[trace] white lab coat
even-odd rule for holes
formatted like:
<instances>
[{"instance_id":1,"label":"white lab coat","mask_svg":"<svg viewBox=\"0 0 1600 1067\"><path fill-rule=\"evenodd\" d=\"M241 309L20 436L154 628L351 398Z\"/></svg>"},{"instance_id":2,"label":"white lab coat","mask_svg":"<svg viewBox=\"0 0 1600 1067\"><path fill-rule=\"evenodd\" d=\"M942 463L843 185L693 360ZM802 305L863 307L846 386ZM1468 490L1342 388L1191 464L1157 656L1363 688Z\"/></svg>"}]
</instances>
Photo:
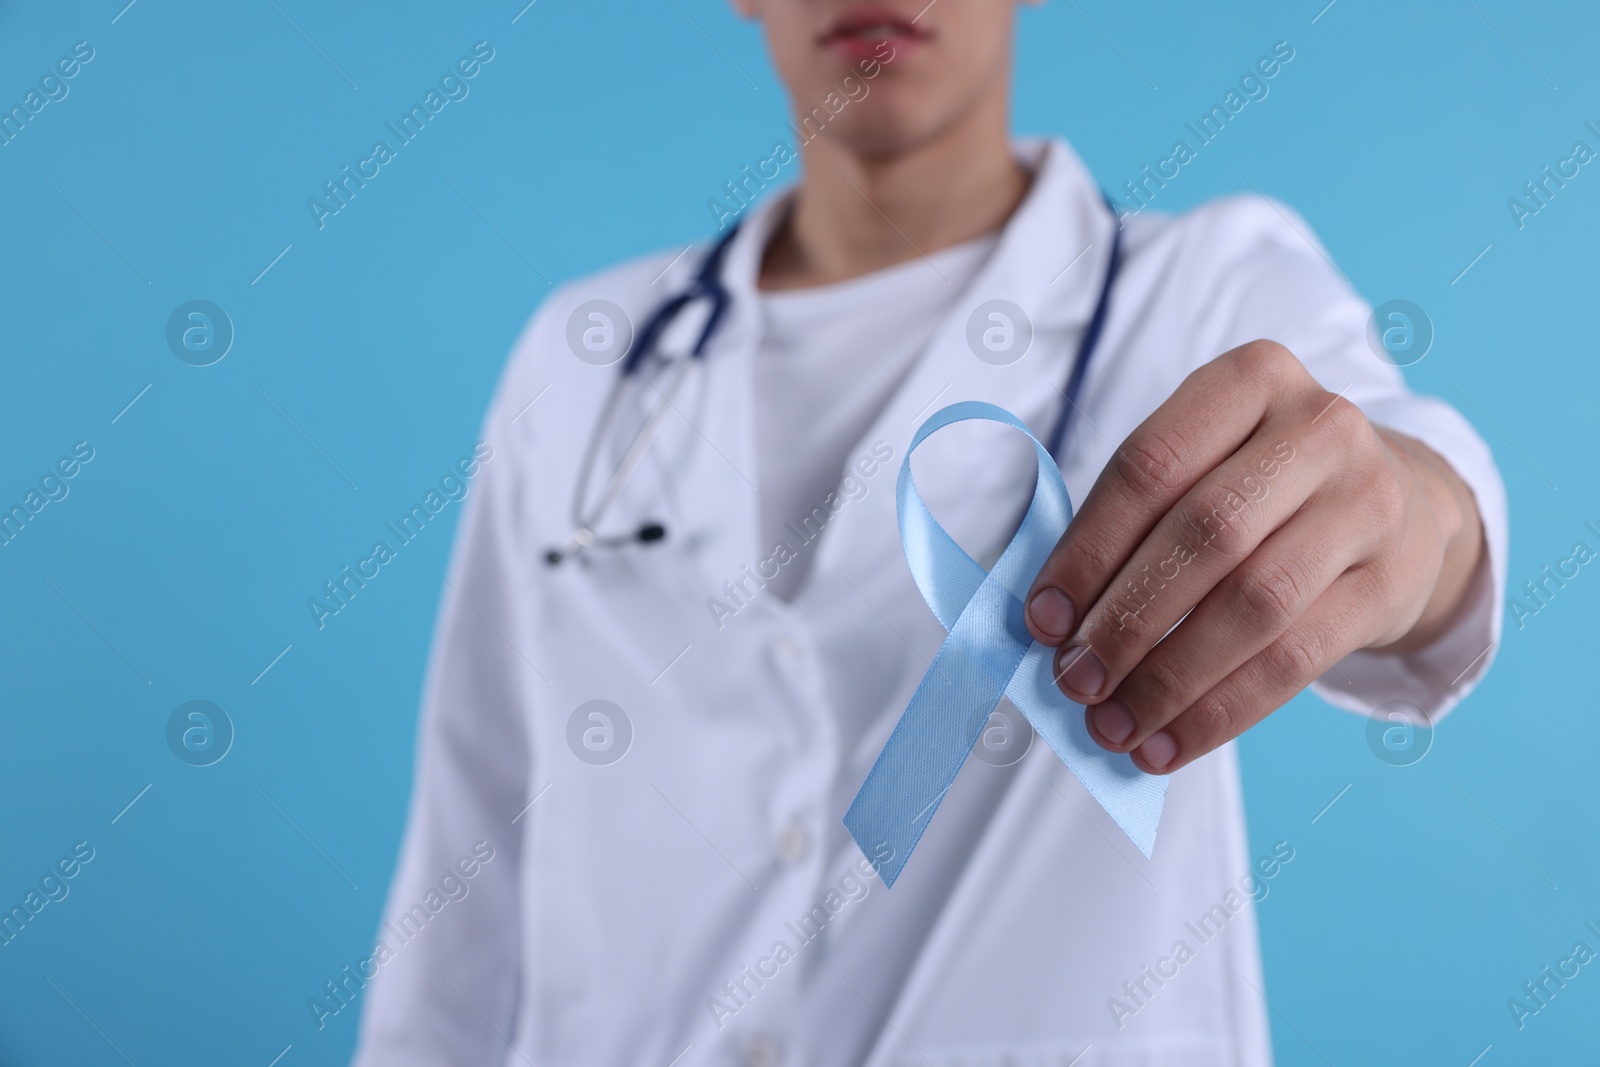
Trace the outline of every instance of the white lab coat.
<instances>
[{"instance_id":1,"label":"white lab coat","mask_svg":"<svg viewBox=\"0 0 1600 1067\"><path fill-rule=\"evenodd\" d=\"M578 360L566 343L569 313L594 297L619 303L637 325L691 277L701 254L653 256L560 288L520 337L485 426L494 454L474 484L443 600L421 721L414 801L371 985L345 998L364 1012L360 1066L856 1064L1252 1067L1270 1062L1251 890L1291 866L1295 842L1246 844L1234 746L1229 745L1174 774L1152 862L1144 859L1043 743L1009 769L970 758L893 890L866 876L839 820L944 635L914 586L898 542L892 482L913 430L933 405L978 398L1013 410L1042 437L1061 406L1060 387L1101 283L1114 222L1077 157L1061 142L1019 142L1038 178L975 283L953 298L933 342L853 455L884 441L894 459L832 517L794 603L759 594L720 624L707 602L770 553L758 541L750 372L760 324L753 285L779 197L751 210L726 259L729 316L612 519L619 529L652 517L669 527L664 542L596 550L554 569L541 556L567 537L578 460L617 371ZM1080 502L1117 444L1197 365L1254 337L1284 342L1323 384L1446 456L1476 492L1490 547L1465 611L1445 639L1413 657L1351 656L1321 695L1355 711L1403 697L1441 715L1484 673L1498 638L1507 541L1504 493L1488 449L1452 408L1412 393L1367 344L1368 309L1331 267L1304 222L1272 202L1239 197L1175 217L1128 218L1123 268L1062 466L1072 497ZM1009 535L1034 480L1032 452L1020 435L968 425L935 436L916 459L919 489L935 515L976 558L993 557ZM1028 356L1007 367L979 361L964 340L971 309L997 296L1022 306L1037 332ZM624 758L598 767L569 747L569 717L596 698L623 708L633 734ZM480 840L494 849L458 901L414 911ZM602 479L631 435L632 423L607 433Z\"/></svg>"}]
</instances>

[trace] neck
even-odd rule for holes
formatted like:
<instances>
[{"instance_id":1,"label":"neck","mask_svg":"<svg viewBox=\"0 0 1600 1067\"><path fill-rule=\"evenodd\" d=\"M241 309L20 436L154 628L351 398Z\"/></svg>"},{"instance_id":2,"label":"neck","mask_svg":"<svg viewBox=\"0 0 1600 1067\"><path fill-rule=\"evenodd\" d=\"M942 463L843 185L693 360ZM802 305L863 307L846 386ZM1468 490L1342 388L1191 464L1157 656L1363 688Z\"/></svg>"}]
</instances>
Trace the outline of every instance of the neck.
<instances>
[{"instance_id":1,"label":"neck","mask_svg":"<svg viewBox=\"0 0 1600 1067\"><path fill-rule=\"evenodd\" d=\"M767 247L758 285L767 290L800 288L841 281L927 255L991 232L1001 227L1024 198L1031 175L1011 157L1004 95L994 94L945 131L901 152L868 156L824 134L803 146L804 177L785 220L779 225Z\"/></svg>"}]
</instances>

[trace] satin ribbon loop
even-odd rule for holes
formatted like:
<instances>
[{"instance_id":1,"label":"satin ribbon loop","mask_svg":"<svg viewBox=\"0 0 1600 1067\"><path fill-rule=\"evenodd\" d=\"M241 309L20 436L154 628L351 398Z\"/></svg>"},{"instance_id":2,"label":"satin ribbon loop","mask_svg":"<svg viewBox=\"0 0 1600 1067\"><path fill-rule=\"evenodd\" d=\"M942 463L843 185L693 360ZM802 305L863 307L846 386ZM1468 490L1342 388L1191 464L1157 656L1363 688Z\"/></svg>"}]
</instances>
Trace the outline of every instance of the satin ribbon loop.
<instances>
[{"instance_id":1,"label":"satin ribbon loop","mask_svg":"<svg viewBox=\"0 0 1600 1067\"><path fill-rule=\"evenodd\" d=\"M894 883L1003 695L1008 698L1148 859L1151 854L1166 792L1167 777L1143 774L1127 755L1107 752L1088 736L1083 706L1070 701L1056 686L1053 670L1054 650L1033 641L1024 622L1024 598L1072 517L1072 505L1059 469L1048 451L1014 415L994 405L970 401L950 405L933 414L918 429L903 459L896 486L901 541L917 588L948 634L845 816L844 824L888 887ZM964 420L993 421L1022 431L1035 446L1038 470L1033 495L1021 525L992 569L986 572L938 524L918 494L911 474L910 457L925 439L943 427Z\"/></svg>"}]
</instances>

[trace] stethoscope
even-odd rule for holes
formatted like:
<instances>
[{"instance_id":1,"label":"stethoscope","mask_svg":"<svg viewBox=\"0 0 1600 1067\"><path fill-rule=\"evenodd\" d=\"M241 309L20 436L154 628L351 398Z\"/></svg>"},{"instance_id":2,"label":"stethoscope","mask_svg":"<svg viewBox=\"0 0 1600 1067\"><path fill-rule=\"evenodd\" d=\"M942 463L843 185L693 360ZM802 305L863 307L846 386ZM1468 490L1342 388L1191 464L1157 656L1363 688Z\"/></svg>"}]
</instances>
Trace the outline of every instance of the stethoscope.
<instances>
[{"instance_id":1,"label":"stethoscope","mask_svg":"<svg viewBox=\"0 0 1600 1067\"><path fill-rule=\"evenodd\" d=\"M738 230L737 224L711 248L686 289L662 303L652 314L621 362L621 369L585 450L572 501L573 530L564 543L546 552L546 562L553 566L589 548L656 542L667 536L664 524L647 520L631 533L605 536L595 533L601 521L620 496L649 451L695 360L702 359L726 313L731 297L720 276L725 255ZM654 386L661 395L591 507L584 508L597 456L628 379L638 372L674 319L696 300L707 300L710 309L698 338L687 355L670 359L664 386ZM1078 400L1087 370L1102 335L1112 289L1121 263L1121 222L1116 226L1102 286L1091 318L1084 332L1063 394L1064 404L1046 443L1051 456L1058 456L1078 410Z\"/></svg>"}]
</instances>

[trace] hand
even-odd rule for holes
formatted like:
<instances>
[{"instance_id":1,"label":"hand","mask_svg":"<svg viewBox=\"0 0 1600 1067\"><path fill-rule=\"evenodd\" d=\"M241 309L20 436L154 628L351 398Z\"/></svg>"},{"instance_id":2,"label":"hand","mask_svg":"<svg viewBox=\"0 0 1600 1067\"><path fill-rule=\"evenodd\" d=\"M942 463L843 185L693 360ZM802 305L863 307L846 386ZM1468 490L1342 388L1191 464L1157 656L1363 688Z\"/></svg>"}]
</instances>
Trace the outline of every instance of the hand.
<instances>
[{"instance_id":1,"label":"hand","mask_svg":"<svg viewBox=\"0 0 1600 1067\"><path fill-rule=\"evenodd\" d=\"M1035 580L1027 604L1028 627L1040 643L1059 647L1055 664L1060 688L1085 705L1090 736L1110 751L1127 752L1148 773L1169 773L1244 732L1358 648L1412 651L1442 634L1459 608L1484 548L1481 526L1471 491L1439 456L1409 437L1374 427L1354 404L1320 387L1288 349L1259 340L1231 351L1195 371L1118 449Z\"/></svg>"}]
</instances>

